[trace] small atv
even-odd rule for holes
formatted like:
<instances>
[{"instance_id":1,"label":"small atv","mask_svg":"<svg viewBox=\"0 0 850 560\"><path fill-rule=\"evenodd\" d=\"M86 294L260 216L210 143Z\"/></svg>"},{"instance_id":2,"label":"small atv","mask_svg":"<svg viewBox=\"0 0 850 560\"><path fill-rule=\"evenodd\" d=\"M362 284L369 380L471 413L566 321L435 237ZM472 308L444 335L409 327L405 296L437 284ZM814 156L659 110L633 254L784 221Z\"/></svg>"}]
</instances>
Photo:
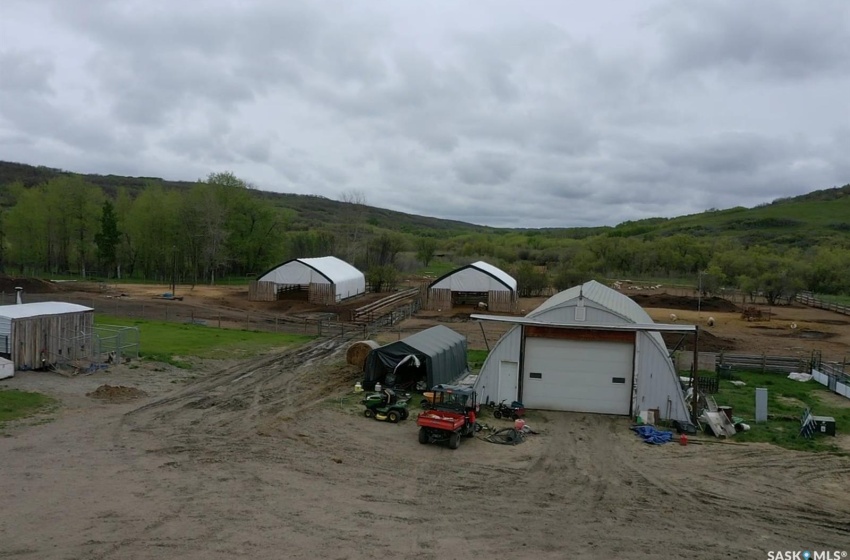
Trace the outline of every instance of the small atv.
<instances>
[{"instance_id":1,"label":"small atv","mask_svg":"<svg viewBox=\"0 0 850 560\"><path fill-rule=\"evenodd\" d=\"M381 392L368 394L361 402L365 405L364 416L368 418L396 423L409 417L408 404L409 397L405 394L404 398L400 398L392 389L383 389Z\"/></svg>"},{"instance_id":2,"label":"small atv","mask_svg":"<svg viewBox=\"0 0 850 560\"><path fill-rule=\"evenodd\" d=\"M510 418L515 420L524 416L526 411L524 405L518 401L514 401L509 405L505 403L504 399L497 405L490 403L493 405L494 409L493 413L495 418L499 419L504 418Z\"/></svg>"}]
</instances>

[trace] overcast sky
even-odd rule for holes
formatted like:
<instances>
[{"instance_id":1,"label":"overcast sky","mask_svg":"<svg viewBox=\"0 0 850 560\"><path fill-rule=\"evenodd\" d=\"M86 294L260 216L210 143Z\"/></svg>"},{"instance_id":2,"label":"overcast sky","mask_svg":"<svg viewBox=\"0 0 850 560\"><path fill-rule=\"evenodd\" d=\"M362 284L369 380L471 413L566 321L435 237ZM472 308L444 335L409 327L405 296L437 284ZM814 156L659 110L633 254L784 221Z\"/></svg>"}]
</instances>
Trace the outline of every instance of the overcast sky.
<instances>
[{"instance_id":1,"label":"overcast sky","mask_svg":"<svg viewBox=\"0 0 850 560\"><path fill-rule=\"evenodd\" d=\"M0 0L0 159L83 172L194 180L227 169L265 190L339 197L345 192L362 191L369 205L493 226L532 227L612 225L626 220L693 213L714 207L747 206L850 182L850 0L754 0L564 1L504 0L406 2L399 0L322 1Z\"/></svg>"}]
</instances>

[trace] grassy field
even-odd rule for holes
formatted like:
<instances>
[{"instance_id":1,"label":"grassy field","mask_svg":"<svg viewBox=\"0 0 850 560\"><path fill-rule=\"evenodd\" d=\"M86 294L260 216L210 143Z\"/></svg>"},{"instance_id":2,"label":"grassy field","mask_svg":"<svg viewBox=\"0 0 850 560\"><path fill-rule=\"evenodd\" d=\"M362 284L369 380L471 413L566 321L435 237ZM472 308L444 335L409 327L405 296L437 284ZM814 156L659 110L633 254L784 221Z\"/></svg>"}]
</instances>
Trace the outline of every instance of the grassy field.
<instances>
[{"instance_id":1,"label":"grassy field","mask_svg":"<svg viewBox=\"0 0 850 560\"><path fill-rule=\"evenodd\" d=\"M438 260L430 262L429 266L422 268L416 271L416 274L431 276L436 278L444 275L456 269L458 265L446 261Z\"/></svg>"},{"instance_id":2,"label":"grassy field","mask_svg":"<svg viewBox=\"0 0 850 560\"><path fill-rule=\"evenodd\" d=\"M189 368L190 364L184 359L191 357L214 359L241 358L257 355L272 348L278 348L302 344L314 338L310 336L227 329L218 329L195 324L152 321L122 318L104 315L96 315L96 324L139 327L141 346L141 355L146 358L169 363L178 367Z\"/></svg>"},{"instance_id":3,"label":"grassy field","mask_svg":"<svg viewBox=\"0 0 850 560\"><path fill-rule=\"evenodd\" d=\"M850 295L826 295L818 294L817 298L823 301L837 304L839 305L850 306Z\"/></svg>"},{"instance_id":4,"label":"grassy field","mask_svg":"<svg viewBox=\"0 0 850 560\"><path fill-rule=\"evenodd\" d=\"M467 358L470 369L472 373L476 373L480 371L489 352L486 350L468 350L467 353L468 358Z\"/></svg>"},{"instance_id":5,"label":"grassy field","mask_svg":"<svg viewBox=\"0 0 850 560\"><path fill-rule=\"evenodd\" d=\"M53 404L54 400L48 396L32 392L27 392L16 390L0 390L0 428L2 428L5 422L18 419L32 415L45 409Z\"/></svg>"},{"instance_id":6,"label":"grassy field","mask_svg":"<svg viewBox=\"0 0 850 560\"><path fill-rule=\"evenodd\" d=\"M842 401L842 397L836 395L815 381L803 382L789 380L783 374L735 372L736 379L746 382L746 386L738 387L727 380L721 380L719 393L715 397L719 406L733 406L733 415L743 418L751 427L751 431L738 433L734 439L740 442L768 442L790 449L809 451L840 451L831 436L819 435L810 440L799 436L801 414L808 406L816 416L831 416L835 418L837 434L850 434L850 400ZM757 387L768 388L768 408L769 420L764 423L755 423L755 391Z\"/></svg>"}]
</instances>

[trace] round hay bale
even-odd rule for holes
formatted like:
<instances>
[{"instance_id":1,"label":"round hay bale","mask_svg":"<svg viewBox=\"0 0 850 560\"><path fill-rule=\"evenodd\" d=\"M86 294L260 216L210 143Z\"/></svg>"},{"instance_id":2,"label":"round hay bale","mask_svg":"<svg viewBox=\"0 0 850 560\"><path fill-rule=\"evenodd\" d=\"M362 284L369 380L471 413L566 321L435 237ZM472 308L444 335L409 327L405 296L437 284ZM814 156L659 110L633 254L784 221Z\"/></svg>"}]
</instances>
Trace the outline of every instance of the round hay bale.
<instances>
[{"instance_id":1,"label":"round hay bale","mask_svg":"<svg viewBox=\"0 0 850 560\"><path fill-rule=\"evenodd\" d=\"M346 358L348 364L356 366L362 369L365 365L366 358L370 351L379 347L380 346L377 342L370 340L361 341L355 342L347 349Z\"/></svg>"}]
</instances>

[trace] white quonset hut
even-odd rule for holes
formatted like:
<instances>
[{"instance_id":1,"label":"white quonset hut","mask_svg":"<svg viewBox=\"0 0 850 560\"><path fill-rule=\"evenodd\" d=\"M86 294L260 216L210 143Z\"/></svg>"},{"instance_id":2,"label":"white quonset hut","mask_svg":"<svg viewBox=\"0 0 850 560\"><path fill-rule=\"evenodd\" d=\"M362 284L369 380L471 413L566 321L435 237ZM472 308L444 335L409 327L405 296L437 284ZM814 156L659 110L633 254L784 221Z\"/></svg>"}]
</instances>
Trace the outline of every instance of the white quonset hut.
<instances>
[{"instance_id":1,"label":"white quonset hut","mask_svg":"<svg viewBox=\"0 0 850 560\"><path fill-rule=\"evenodd\" d=\"M363 273L351 265L335 257L329 257L295 259L282 263L265 273L249 286L249 298L253 301L273 301L279 299L282 294L289 291L306 290L309 302L329 305L365 293L365 278Z\"/></svg>"},{"instance_id":2,"label":"white quonset hut","mask_svg":"<svg viewBox=\"0 0 850 560\"><path fill-rule=\"evenodd\" d=\"M0 356L7 357L14 365L15 369L38 369L58 363L79 360L91 360L93 353L94 309L85 306L62 302L40 302L23 304L0 306Z\"/></svg>"},{"instance_id":3,"label":"white quonset hut","mask_svg":"<svg viewBox=\"0 0 850 560\"><path fill-rule=\"evenodd\" d=\"M655 324L646 312L630 298L595 281L591 281L556 294L523 318L477 315L472 318L516 323L492 349L475 383L481 402L521 400L527 408L584 412L634 416L642 410L658 409L661 418L688 421L689 414L680 382L660 331L695 332L696 326Z\"/></svg>"},{"instance_id":4,"label":"white quonset hut","mask_svg":"<svg viewBox=\"0 0 850 560\"><path fill-rule=\"evenodd\" d=\"M458 305L486 306L491 311L514 311L517 300L517 281L501 269L483 261L479 261L459 268L433 281L428 288L426 307L430 309L448 309Z\"/></svg>"}]
</instances>

